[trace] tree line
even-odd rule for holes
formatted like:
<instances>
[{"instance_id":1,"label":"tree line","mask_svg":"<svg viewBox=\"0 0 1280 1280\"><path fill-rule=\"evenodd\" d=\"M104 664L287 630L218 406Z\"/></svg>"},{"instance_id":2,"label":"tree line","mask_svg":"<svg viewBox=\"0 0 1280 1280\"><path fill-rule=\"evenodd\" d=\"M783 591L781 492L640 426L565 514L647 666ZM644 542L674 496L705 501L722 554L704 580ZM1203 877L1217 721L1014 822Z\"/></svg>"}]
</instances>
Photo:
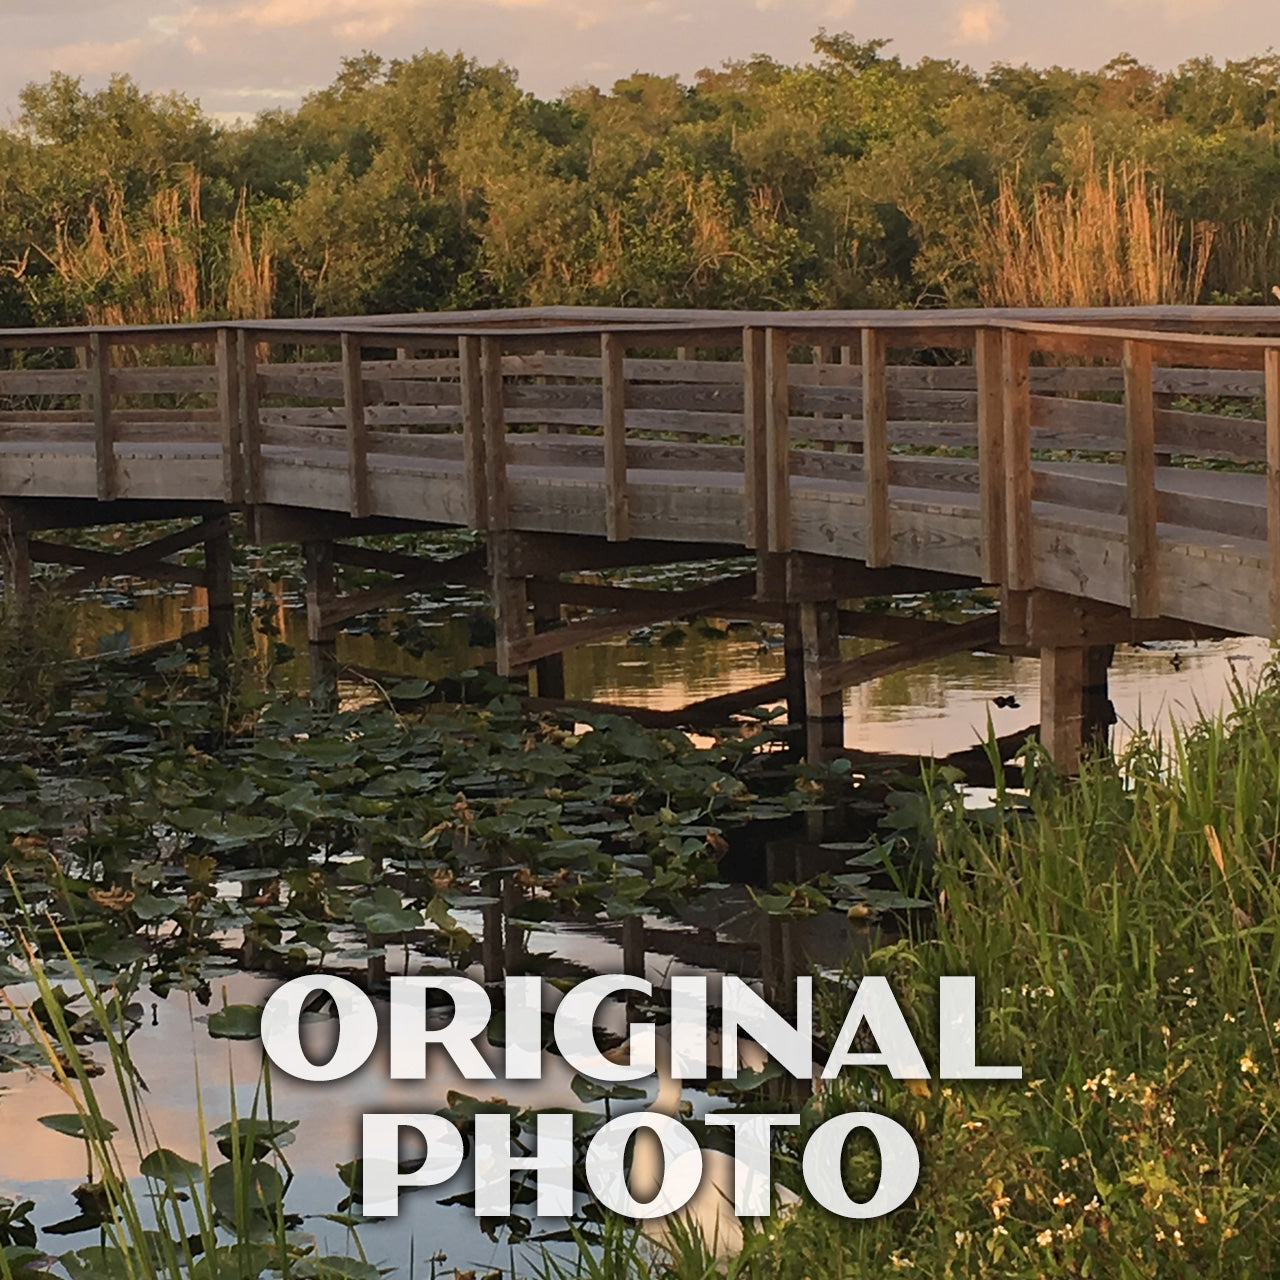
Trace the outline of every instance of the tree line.
<instances>
[{"instance_id":1,"label":"tree line","mask_svg":"<svg viewBox=\"0 0 1280 1280\"><path fill-rule=\"evenodd\" d=\"M811 59L791 66L762 56L700 72L691 83L648 73L543 99L521 90L514 69L430 50L400 61L365 53L345 60L335 80L293 109L264 112L248 123L221 126L185 95L149 92L125 75L94 91L64 73L25 87L12 127L0 131L0 325L134 322L560 304L770 308L1109 304L1208 301L1269 302L1280 279L1280 57L1272 53L1220 65L1207 57L1161 73L1124 54L1094 72L999 64L984 74L953 61L925 58L911 65L892 55L887 41L820 32Z\"/></svg>"}]
</instances>

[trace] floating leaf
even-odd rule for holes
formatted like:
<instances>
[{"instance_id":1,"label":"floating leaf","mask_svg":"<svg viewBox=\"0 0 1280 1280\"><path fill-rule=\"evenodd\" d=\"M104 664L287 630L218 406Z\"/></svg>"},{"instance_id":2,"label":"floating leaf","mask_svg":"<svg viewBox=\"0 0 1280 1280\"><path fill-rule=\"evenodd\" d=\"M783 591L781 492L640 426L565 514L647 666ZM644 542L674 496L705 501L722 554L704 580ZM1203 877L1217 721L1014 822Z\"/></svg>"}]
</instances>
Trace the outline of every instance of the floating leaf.
<instances>
[{"instance_id":1,"label":"floating leaf","mask_svg":"<svg viewBox=\"0 0 1280 1280\"><path fill-rule=\"evenodd\" d=\"M84 1116L74 1113L60 1113L39 1117L38 1122L45 1127L62 1134L73 1137L102 1142L109 1141L117 1130L116 1126L104 1117Z\"/></svg>"},{"instance_id":2,"label":"floating leaf","mask_svg":"<svg viewBox=\"0 0 1280 1280\"><path fill-rule=\"evenodd\" d=\"M208 1030L211 1037L235 1040L254 1040L260 1038L261 1032L262 1008L256 1005L242 1004L231 1004L211 1014L207 1020Z\"/></svg>"}]
</instances>

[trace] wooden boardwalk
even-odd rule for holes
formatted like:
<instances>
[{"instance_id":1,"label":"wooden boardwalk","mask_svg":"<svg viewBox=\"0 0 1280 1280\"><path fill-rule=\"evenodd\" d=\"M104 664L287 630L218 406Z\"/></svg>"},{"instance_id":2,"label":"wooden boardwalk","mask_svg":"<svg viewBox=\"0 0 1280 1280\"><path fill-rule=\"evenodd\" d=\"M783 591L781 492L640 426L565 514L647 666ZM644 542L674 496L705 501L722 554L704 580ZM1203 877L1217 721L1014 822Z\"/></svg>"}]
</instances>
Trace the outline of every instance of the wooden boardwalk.
<instances>
[{"instance_id":1,"label":"wooden boardwalk","mask_svg":"<svg viewBox=\"0 0 1280 1280\"><path fill-rule=\"evenodd\" d=\"M1280 634L1280 315L1260 309L1172 308L1107 312L747 313L550 310L151 329L0 332L0 500L9 525L6 583L23 590L31 558L74 565L73 585L113 571L191 577L166 557L202 541L214 612L230 611L225 514L244 509L257 539L304 543L314 661L323 669L340 622L447 572L488 581L496 610L499 670L538 668L538 694L558 697L556 657L574 644L658 618L714 610L785 620L794 659L785 689L760 690L803 708L812 753L838 745L841 688L957 647L998 644L1045 658L1044 739L1067 768L1080 754L1110 647L1119 641L1190 634ZM962 628L872 622L839 602L897 591L977 582L1000 588L1000 618ZM618 565L752 554L757 572L690 593L636 593L566 577ZM188 515L200 523L120 562L37 538L42 529ZM465 527L485 533L488 556L449 568L347 545L346 539L382 529ZM335 562L386 570L390 582L354 598L337 595ZM862 659L840 660L839 635L873 633L888 646Z\"/></svg>"}]
</instances>

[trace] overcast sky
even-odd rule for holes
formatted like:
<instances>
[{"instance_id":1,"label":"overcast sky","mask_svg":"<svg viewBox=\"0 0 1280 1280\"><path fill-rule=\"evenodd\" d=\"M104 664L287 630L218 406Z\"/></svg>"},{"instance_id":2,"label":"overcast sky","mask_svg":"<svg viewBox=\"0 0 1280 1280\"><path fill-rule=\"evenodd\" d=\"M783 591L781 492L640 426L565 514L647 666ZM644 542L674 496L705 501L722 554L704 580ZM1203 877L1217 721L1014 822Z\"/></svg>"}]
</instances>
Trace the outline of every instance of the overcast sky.
<instances>
[{"instance_id":1,"label":"overcast sky","mask_svg":"<svg viewBox=\"0 0 1280 1280\"><path fill-rule=\"evenodd\" d=\"M484 61L503 60L519 69L522 86L546 97L587 81L605 86L637 69L688 76L701 67L762 52L787 62L805 58L817 28L893 38L892 50L910 61L924 55L954 58L984 69L994 60L1095 68L1122 50L1162 68L1194 56L1249 57L1280 43L1280 4L1275 0L90 0L0 0L0 118L12 114L21 85L60 69L98 85L113 71L130 73L149 89L180 89L223 118L296 103L303 94L332 80L341 57L368 48L388 57L405 57L425 47L464 51Z\"/></svg>"}]
</instances>

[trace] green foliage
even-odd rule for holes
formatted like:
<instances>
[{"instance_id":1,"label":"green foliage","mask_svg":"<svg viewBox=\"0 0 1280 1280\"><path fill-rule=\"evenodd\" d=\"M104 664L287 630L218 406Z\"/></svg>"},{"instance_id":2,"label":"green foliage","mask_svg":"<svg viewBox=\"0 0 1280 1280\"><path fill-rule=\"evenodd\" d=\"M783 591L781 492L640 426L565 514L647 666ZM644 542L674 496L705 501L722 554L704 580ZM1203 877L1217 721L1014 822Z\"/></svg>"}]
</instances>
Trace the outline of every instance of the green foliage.
<instances>
[{"instance_id":1,"label":"green foliage","mask_svg":"<svg viewBox=\"0 0 1280 1280\"><path fill-rule=\"evenodd\" d=\"M1158 277L1125 284L1142 301L1159 301L1170 289L1223 300L1266 301L1280 276L1280 175L1273 148L1280 61L1271 54L1219 64L1203 57L1161 74L1123 55L1094 72L997 66L984 75L949 60L901 61L880 41L821 31L811 61L788 66L762 56L701 72L692 84L644 73L546 101L520 90L513 69L431 50L390 62L370 54L346 59L334 81L292 110L269 111L246 125L218 126L184 96L148 93L125 76L94 92L63 73L25 89L16 126L0 132L0 323L59 323L91 317L138 321L225 315L390 312L481 306L578 303L706 306L900 306L1057 299L1049 286L1028 287L1036 255L1050 254L1054 276L1071 277L1072 254L1095 257L1106 235L1079 237L1082 201L1096 225L1154 226L1165 265ZM1040 248L1020 251L1022 281L1008 279L1009 232L1032 227ZM1102 303L1105 277L1084 273L1079 300Z\"/></svg>"},{"instance_id":2,"label":"green foliage","mask_svg":"<svg viewBox=\"0 0 1280 1280\"><path fill-rule=\"evenodd\" d=\"M1166 747L1140 736L1119 761L1096 760L1069 786L1040 767L1029 771L1029 795L999 787L991 809L968 808L956 791L932 790L929 823L938 850L933 882L942 907L915 935L873 955L868 969L891 976L927 1061L936 1061L936 989L940 974L975 974L981 1019L979 1062L1021 1062L1023 1082L892 1084L875 1073L847 1075L819 1095L819 1113L886 1108L915 1135L923 1156L921 1185L903 1210L855 1230L806 1203L774 1235L760 1274L789 1278L906 1272L931 1277L1213 1277L1272 1274L1280 1267L1280 1236L1273 1208L1280 1193L1280 948L1280 883L1275 876L1280 818L1280 671L1256 691L1239 694L1232 713L1175 736ZM847 1155L850 1186L874 1180L874 1153L860 1148Z\"/></svg>"}]
</instances>

